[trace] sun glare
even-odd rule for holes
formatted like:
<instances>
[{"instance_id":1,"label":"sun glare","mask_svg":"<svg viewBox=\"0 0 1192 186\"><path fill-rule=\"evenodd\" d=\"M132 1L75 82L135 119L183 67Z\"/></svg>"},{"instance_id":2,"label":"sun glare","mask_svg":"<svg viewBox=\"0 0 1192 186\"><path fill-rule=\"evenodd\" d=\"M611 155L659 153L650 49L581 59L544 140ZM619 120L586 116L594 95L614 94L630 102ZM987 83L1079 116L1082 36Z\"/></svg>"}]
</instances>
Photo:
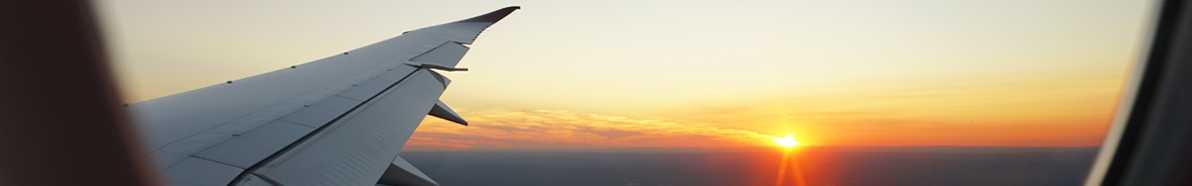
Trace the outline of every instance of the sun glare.
<instances>
[{"instance_id":1,"label":"sun glare","mask_svg":"<svg viewBox=\"0 0 1192 186\"><path fill-rule=\"evenodd\" d=\"M788 133L785 138L775 138L774 141L778 144L782 146L789 147L795 146L799 144L800 143L796 142L793 136L793 135Z\"/></svg>"}]
</instances>

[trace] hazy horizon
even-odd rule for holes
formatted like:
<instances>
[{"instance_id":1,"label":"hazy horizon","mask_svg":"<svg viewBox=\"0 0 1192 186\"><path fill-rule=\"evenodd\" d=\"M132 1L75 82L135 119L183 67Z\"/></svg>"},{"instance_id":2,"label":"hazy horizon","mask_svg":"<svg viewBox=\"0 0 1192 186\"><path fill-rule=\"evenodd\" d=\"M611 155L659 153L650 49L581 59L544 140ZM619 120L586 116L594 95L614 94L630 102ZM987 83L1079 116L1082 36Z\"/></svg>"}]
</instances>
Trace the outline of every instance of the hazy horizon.
<instances>
[{"instance_id":1,"label":"hazy horizon","mask_svg":"<svg viewBox=\"0 0 1192 186\"><path fill-rule=\"evenodd\" d=\"M709 186L730 185L776 185L778 175L784 177L782 185L798 185L802 173L802 185L998 185L1068 186L1082 184L1098 148L1088 147L1004 148L970 147L931 149L893 147L884 149L856 148L849 150L801 149L792 154L789 172L779 173L782 148L745 148L663 149L603 150L583 149L561 150L464 149L429 151L403 151L401 156L442 185L569 185L573 186L596 185L705 185Z\"/></svg>"}]
</instances>

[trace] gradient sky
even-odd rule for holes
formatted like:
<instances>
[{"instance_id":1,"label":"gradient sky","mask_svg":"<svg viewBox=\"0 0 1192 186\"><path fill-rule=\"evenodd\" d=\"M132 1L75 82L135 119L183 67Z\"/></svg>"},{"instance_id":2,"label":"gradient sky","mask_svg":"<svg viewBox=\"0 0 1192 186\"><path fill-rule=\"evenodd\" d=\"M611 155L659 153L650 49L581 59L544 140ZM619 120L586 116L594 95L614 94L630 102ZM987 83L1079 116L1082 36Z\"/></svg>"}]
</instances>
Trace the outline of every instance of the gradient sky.
<instances>
[{"instance_id":1,"label":"gradient sky","mask_svg":"<svg viewBox=\"0 0 1192 186\"><path fill-rule=\"evenodd\" d=\"M473 124L467 128L429 117L408 144L413 147L538 148L629 147L714 147L774 145L770 138L792 133L802 144L864 146L947 145L976 146L1097 146L1106 131L1128 72L1141 45L1152 2L1104 0L829 0L665 1L612 0L606 1L241 1L225 0L191 1L103 0L97 2L126 101L136 102L212 85L318 59L396 36L401 32L479 15L506 6L518 5L523 7L482 34L459 65L472 71L445 74L454 81L442 98Z\"/></svg>"}]
</instances>

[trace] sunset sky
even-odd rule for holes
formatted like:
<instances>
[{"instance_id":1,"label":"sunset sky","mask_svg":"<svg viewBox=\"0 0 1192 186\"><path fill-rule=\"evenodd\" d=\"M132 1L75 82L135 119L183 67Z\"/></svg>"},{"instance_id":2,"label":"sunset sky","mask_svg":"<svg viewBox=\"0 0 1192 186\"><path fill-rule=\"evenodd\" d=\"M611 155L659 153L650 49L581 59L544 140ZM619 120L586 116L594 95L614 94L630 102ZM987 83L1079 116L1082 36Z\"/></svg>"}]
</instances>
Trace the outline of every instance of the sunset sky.
<instances>
[{"instance_id":1,"label":"sunset sky","mask_svg":"<svg viewBox=\"0 0 1192 186\"><path fill-rule=\"evenodd\" d=\"M399 35L403 31L454 21L513 5L524 7L482 33L459 65L472 71L443 73L454 81L441 98L472 124L466 128L434 117L427 118L406 146L414 148L578 148L601 147L716 147L775 146L772 138L792 134L803 145L840 146L907 146L930 145L986 146L1097 146L1106 131L1126 78L1144 38L1152 2L1104 0L890 0L604 1L503 0L487 1L245 1L223 0L193 1L100 0L98 6L119 81L128 102L142 101L242 78L318 59Z\"/></svg>"}]
</instances>

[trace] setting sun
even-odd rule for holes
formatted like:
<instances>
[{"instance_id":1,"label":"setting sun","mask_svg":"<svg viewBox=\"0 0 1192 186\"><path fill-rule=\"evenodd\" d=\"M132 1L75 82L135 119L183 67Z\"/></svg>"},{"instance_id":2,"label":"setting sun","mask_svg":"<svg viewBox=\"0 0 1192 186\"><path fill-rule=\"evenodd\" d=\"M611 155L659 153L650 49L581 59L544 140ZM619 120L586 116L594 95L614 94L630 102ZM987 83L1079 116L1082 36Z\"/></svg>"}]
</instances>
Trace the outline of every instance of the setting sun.
<instances>
[{"instance_id":1,"label":"setting sun","mask_svg":"<svg viewBox=\"0 0 1192 186\"><path fill-rule=\"evenodd\" d=\"M775 138L774 141L780 145L782 146L789 147L795 146L799 144L800 143L796 142L793 136L793 135L788 133L785 138Z\"/></svg>"}]
</instances>

